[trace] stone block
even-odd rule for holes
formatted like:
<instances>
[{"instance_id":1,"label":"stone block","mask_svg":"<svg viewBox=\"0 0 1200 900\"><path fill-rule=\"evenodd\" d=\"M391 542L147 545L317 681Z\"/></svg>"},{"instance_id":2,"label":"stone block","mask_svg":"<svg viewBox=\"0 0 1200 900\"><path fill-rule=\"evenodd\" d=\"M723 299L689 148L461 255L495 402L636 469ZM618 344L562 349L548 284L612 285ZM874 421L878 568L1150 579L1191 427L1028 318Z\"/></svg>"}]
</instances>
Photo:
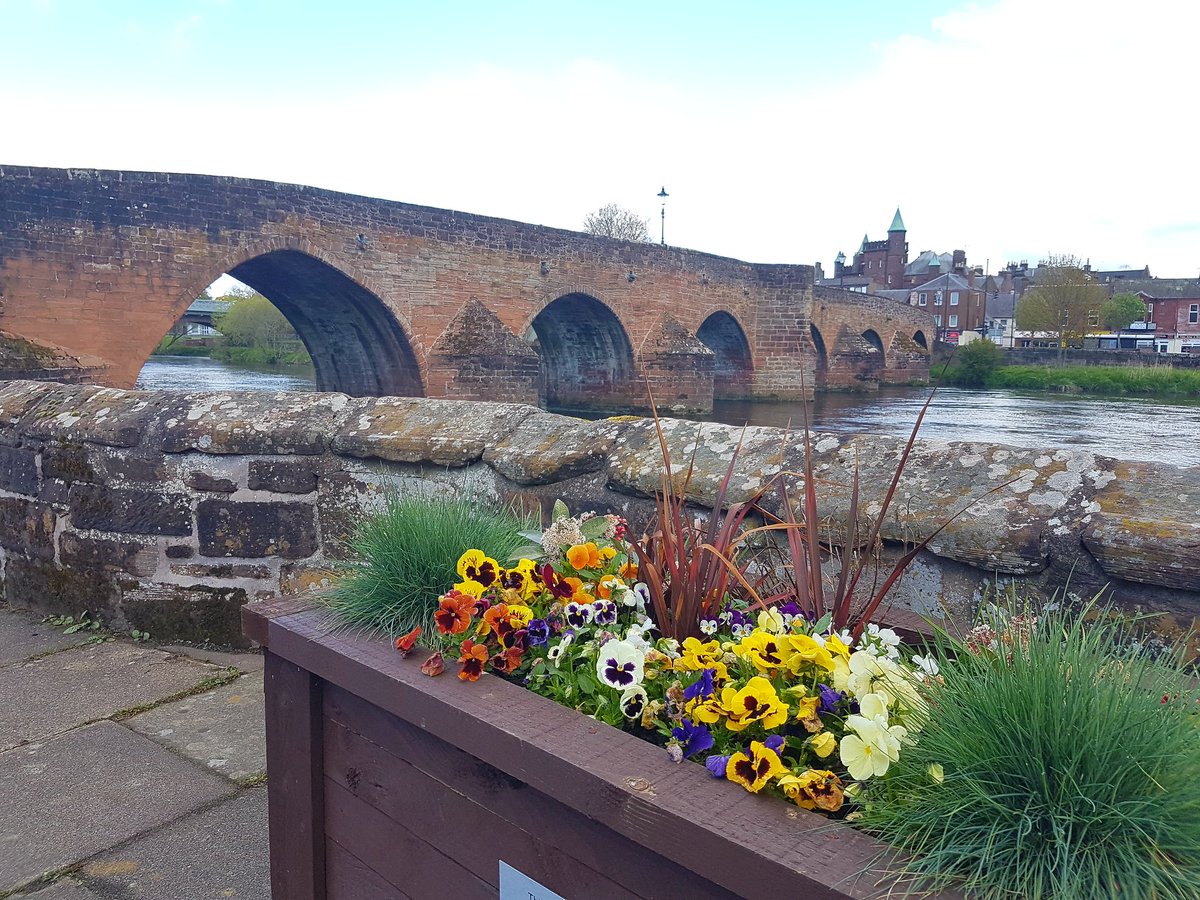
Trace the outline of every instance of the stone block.
<instances>
[{"instance_id":1,"label":"stone block","mask_svg":"<svg viewBox=\"0 0 1200 900\"><path fill-rule=\"evenodd\" d=\"M90 385L64 386L23 415L17 426L25 435L42 439L55 439L67 442L97 444L115 447L133 447L139 445L149 425L160 412L154 395Z\"/></svg>"},{"instance_id":2,"label":"stone block","mask_svg":"<svg viewBox=\"0 0 1200 900\"><path fill-rule=\"evenodd\" d=\"M483 452L483 460L509 480L520 485L539 485L567 479L602 469L615 442L617 424L608 421L590 422L547 413L536 413L523 420L507 435L500 438Z\"/></svg>"},{"instance_id":3,"label":"stone block","mask_svg":"<svg viewBox=\"0 0 1200 900\"><path fill-rule=\"evenodd\" d=\"M125 533L177 536L190 535L192 531L190 501L186 495L134 489L110 488L100 485L78 483L71 486L68 499L72 523L75 527Z\"/></svg>"},{"instance_id":4,"label":"stone block","mask_svg":"<svg viewBox=\"0 0 1200 900\"><path fill-rule=\"evenodd\" d=\"M332 448L336 453L362 458L375 458L398 462L427 463L440 466L461 467L480 461L486 448L509 434L525 419L538 411L532 406L481 402L381 397L372 399L333 439Z\"/></svg>"},{"instance_id":5,"label":"stone block","mask_svg":"<svg viewBox=\"0 0 1200 900\"><path fill-rule=\"evenodd\" d=\"M286 564L281 568L279 589L282 594L289 595L303 593L309 591L319 591L327 589L337 577L345 574L345 570L341 570L328 566L314 566L301 563Z\"/></svg>"},{"instance_id":6,"label":"stone block","mask_svg":"<svg viewBox=\"0 0 1200 900\"><path fill-rule=\"evenodd\" d=\"M34 609L45 614L60 615L78 615L86 610L106 621L119 617L118 610L119 593L116 577L92 570L76 570L60 568L48 560L31 560L10 554L5 561L3 587L4 600L15 607Z\"/></svg>"},{"instance_id":7,"label":"stone block","mask_svg":"<svg viewBox=\"0 0 1200 900\"><path fill-rule=\"evenodd\" d=\"M31 450L0 445L0 490L31 496L37 495L38 490L37 453Z\"/></svg>"},{"instance_id":8,"label":"stone block","mask_svg":"<svg viewBox=\"0 0 1200 900\"><path fill-rule=\"evenodd\" d=\"M171 564L170 569L173 574L190 578L205 579L209 578L228 579L240 578L253 579L264 579L271 578L274 572L266 565L242 564L194 564Z\"/></svg>"},{"instance_id":9,"label":"stone block","mask_svg":"<svg viewBox=\"0 0 1200 900\"><path fill-rule=\"evenodd\" d=\"M157 642L210 643L217 645L244 648L250 645L241 632L240 609L249 599L246 590L237 587L189 586L156 584L131 588L124 591L121 600L121 610L129 627L151 634Z\"/></svg>"},{"instance_id":10,"label":"stone block","mask_svg":"<svg viewBox=\"0 0 1200 900\"><path fill-rule=\"evenodd\" d=\"M34 558L49 560L54 558L54 533L57 520L57 514L46 504L9 497L0 497L0 547Z\"/></svg>"},{"instance_id":11,"label":"stone block","mask_svg":"<svg viewBox=\"0 0 1200 900\"><path fill-rule=\"evenodd\" d=\"M203 471L195 470L188 473L185 477L185 484L194 490L208 492L231 493L237 490L237 483L230 479L217 477Z\"/></svg>"},{"instance_id":12,"label":"stone block","mask_svg":"<svg viewBox=\"0 0 1200 900\"><path fill-rule=\"evenodd\" d=\"M327 558L343 560L353 557L349 544L363 515L363 507L371 488L365 481L345 472L338 472L320 476L317 504L318 516L322 538L322 551Z\"/></svg>"},{"instance_id":13,"label":"stone block","mask_svg":"<svg viewBox=\"0 0 1200 900\"><path fill-rule=\"evenodd\" d=\"M338 434L348 419L356 416L369 401L352 399L342 394L317 394L294 392L248 392L226 393L209 392L173 396L164 412L161 432L154 439L161 450L170 453L180 453L194 450L212 454L319 454L328 450L333 435Z\"/></svg>"},{"instance_id":14,"label":"stone block","mask_svg":"<svg viewBox=\"0 0 1200 900\"><path fill-rule=\"evenodd\" d=\"M54 479L69 483L78 481L93 482L98 480L88 448L81 444L67 444L57 441L51 441L46 444L42 454L42 473L44 478L48 480Z\"/></svg>"},{"instance_id":15,"label":"stone block","mask_svg":"<svg viewBox=\"0 0 1200 900\"><path fill-rule=\"evenodd\" d=\"M60 538L60 564L65 568L84 570L98 570L108 572L122 572L141 577L151 576L157 568L158 556L158 546L135 541L86 537L71 531L64 531Z\"/></svg>"},{"instance_id":16,"label":"stone block","mask_svg":"<svg viewBox=\"0 0 1200 900\"><path fill-rule=\"evenodd\" d=\"M209 557L241 557L248 558L276 556L288 559L306 558L317 552L314 507L306 503L234 502L223 500L204 500L197 505L197 520L201 555Z\"/></svg>"},{"instance_id":17,"label":"stone block","mask_svg":"<svg viewBox=\"0 0 1200 900\"><path fill-rule=\"evenodd\" d=\"M281 493L293 493L298 494L309 493L317 489L318 475L316 468L310 463L302 461L278 460L251 460L249 466L248 489L253 490L263 490Z\"/></svg>"},{"instance_id":18,"label":"stone block","mask_svg":"<svg viewBox=\"0 0 1200 900\"><path fill-rule=\"evenodd\" d=\"M195 554L195 550L192 546L184 544L175 544L166 547L165 552L166 557L170 559L191 559Z\"/></svg>"}]
</instances>

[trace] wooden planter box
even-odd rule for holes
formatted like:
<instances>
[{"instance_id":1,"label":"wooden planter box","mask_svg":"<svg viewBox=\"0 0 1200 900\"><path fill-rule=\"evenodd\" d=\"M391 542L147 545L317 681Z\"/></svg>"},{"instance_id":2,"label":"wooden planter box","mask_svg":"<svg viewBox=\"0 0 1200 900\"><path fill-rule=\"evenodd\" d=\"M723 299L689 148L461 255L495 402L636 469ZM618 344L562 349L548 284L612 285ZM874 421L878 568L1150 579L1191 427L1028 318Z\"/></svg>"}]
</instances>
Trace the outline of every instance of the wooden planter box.
<instances>
[{"instance_id":1,"label":"wooden planter box","mask_svg":"<svg viewBox=\"0 0 1200 900\"><path fill-rule=\"evenodd\" d=\"M325 615L304 602L283 600L248 605L243 611L244 631L265 649L272 891L275 900L370 900L377 898L497 898L502 862L568 900L642 898L882 898L893 885L883 872L885 846L854 830L771 797L756 797L689 762L673 764L664 750L490 675L473 684L460 682L449 663L446 674L433 679L419 673L420 653L403 660L387 642L331 632ZM552 895L524 886L518 894L506 883L503 899L538 900Z\"/></svg>"}]
</instances>

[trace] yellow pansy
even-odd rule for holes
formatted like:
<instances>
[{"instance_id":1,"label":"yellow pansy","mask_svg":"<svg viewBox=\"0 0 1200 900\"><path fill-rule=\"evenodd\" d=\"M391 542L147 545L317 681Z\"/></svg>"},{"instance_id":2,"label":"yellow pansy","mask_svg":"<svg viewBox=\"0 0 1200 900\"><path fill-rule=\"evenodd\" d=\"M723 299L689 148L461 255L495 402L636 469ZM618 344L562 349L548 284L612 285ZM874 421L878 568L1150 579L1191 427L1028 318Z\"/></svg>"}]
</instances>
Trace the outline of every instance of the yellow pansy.
<instances>
[{"instance_id":1,"label":"yellow pansy","mask_svg":"<svg viewBox=\"0 0 1200 900\"><path fill-rule=\"evenodd\" d=\"M468 579L454 585L454 589L464 594L467 594L478 599L486 589L484 585L476 581Z\"/></svg>"},{"instance_id":2,"label":"yellow pansy","mask_svg":"<svg viewBox=\"0 0 1200 900\"><path fill-rule=\"evenodd\" d=\"M721 705L727 716L725 727L730 731L739 732L756 723L760 723L768 730L781 726L788 720L789 706L780 700L771 682L762 676L754 676L741 691L729 686L721 691Z\"/></svg>"},{"instance_id":3,"label":"yellow pansy","mask_svg":"<svg viewBox=\"0 0 1200 900\"><path fill-rule=\"evenodd\" d=\"M723 654L719 642L714 640L705 643L694 637L688 637L683 641L679 658L674 661L673 668L677 671L701 671L705 669L716 669L716 681L728 681L728 669L723 659Z\"/></svg>"},{"instance_id":4,"label":"yellow pansy","mask_svg":"<svg viewBox=\"0 0 1200 900\"><path fill-rule=\"evenodd\" d=\"M836 635L831 634L825 640L825 649L835 656L837 656L847 661L849 660L851 653L850 647L845 643Z\"/></svg>"},{"instance_id":5,"label":"yellow pansy","mask_svg":"<svg viewBox=\"0 0 1200 900\"><path fill-rule=\"evenodd\" d=\"M814 666L830 673L835 668L833 656L827 648L823 647L810 636L802 633L779 638L787 667L793 672L798 674L805 666Z\"/></svg>"},{"instance_id":6,"label":"yellow pansy","mask_svg":"<svg viewBox=\"0 0 1200 900\"><path fill-rule=\"evenodd\" d=\"M837 741L834 735L828 731L823 731L812 736L808 742L810 747L818 757L824 759L831 755L837 747Z\"/></svg>"},{"instance_id":7,"label":"yellow pansy","mask_svg":"<svg viewBox=\"0 0 1200 900\"><path fill-rule=\"evenodd\" d=\"M741 785L751 792L757 792L769 782L771 778L786 774L788 770L783 764L777 753L758 741L752 741L749 753L739 752L731 755L726 766L726 778Z\"/></svg>"},{"instance_id":8,"label":"yellow pansy","mask_svg":"<svg viewBox=\"0 0 1200 900\"><path fill-rule=\"evenodd\" d=\"M819 808L829 812L834 812L840 809L844 802L844 794L841 780L831 771L810 769L798 775L786 774L778 779L777 784L789 798L802 808L809 809Z\"/></svg>"},{"instance_id":9,"label":"yellow pansy","mask_svg":"<svg viewBox=\"0 0 1200 900\"><path fill-rule=\"evenodd\" d=\"M474 581L486 587L492 585L500 576L500 567L496 560L489 557L482 551L477 549L469 549L461 555L456 566L456 571L464 581Z\"/></svg>"},{"instance_id":10,"label":"yellow pansy","mask_svg":"<svg viewBox=\"0 0 1200 900\"><path fill-rule=\"evenodd\" d=\"M508 605L507 609L509 617L511 623L519 627L523 627L529 623L533 617L533 612L530 607L522 605Z\"/></svg>"},{"instance_id":11,"label":"yellow pansy","mask_svg":"<svg viewBox=\"0 0 1200 900\"><path fill-rule=\"evenodd\" d=\"M813 733L821 731L823 724L817 713L820 703L820 698L816 696L805 696L797 701L795 719L801 723L809 733ZM803 688L799 690L807 690Z\"/></svg>"},{"instance_id":12,"label":"yellow pansy","mask_svg":"<svg viewBox=\"0 0 1200 900\"><path fill-rule=\"evenodd\" d=\"M784 642L788 639L779 637L774 634L757 631L744 638L732 648L736 655L751 662L759 671L768 672L780 670L784 664Z\"/></svg>"}]
</instances>

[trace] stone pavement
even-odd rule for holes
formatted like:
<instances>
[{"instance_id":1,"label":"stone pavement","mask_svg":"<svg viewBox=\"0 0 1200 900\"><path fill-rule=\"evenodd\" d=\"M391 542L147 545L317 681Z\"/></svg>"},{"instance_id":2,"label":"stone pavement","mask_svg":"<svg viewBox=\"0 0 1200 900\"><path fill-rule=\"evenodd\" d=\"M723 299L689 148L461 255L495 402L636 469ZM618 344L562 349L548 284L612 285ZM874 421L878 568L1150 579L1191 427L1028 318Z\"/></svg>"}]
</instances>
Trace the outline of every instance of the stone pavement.
<instances>
[{"instance_id":1,"label":"stone pavement","mask_svg":"<svg viewBox=\"0 0 1200 900\"><path fill-rule=\"evenodd\" d=\"M181 647L158 647L85 630L68 636L30 612L0 606L0 898L39 900L203 900L207 898L269 898L262 658L256 654L219 654Z\"/></svg>"}]
</instances>

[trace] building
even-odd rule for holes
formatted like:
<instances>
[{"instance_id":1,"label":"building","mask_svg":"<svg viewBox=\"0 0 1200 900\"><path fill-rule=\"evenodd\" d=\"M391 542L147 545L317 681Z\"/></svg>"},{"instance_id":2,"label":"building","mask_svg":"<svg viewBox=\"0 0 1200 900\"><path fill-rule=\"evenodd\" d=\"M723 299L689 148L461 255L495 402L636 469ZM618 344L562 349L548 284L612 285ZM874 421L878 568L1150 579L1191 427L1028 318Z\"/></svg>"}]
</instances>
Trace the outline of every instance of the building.
<instances>
[{"instance_id":1,"label":"building","mask_svg":"<svg viewBox=\"0 0 1200 900\"><path fill-rule=\"evenodd\" d=\"M982 286L975 284L973 272L965 276L947 272L909 290L908 303L931 313L937 328L938 339L950 343L957 343L963 331L978 331L983 328L986 318L986 296Z\"/></svg>"},{"instance_id":2,"label":"building","mask_svg":"<svg viewBox=\"0 0 1200 900\"><path fill-rule=\"evenodd\" d=\"M996 290L987 292L985 304L984 336L1005 349L1014 347L1016 294L1012 291L1002 291Z\"/></svg>"},{"instance_id":3,"label":"building","mask_svg":"<svg viewBox=\"0 0 1200 900\"><path fill-rule=\"evenodd\" d=\"M1118 290L1134 292L1146 305L1145 321L1153 327L1155 351L1170 353L1200 353L1200 279L1153 278L1145 280L1126 280L1119 282Z\"/></svg>"},{"instance_id":4,"label":"building","mask_svg":"<svg viewBox=\"0 0 1200 900\"><path fill-rule=\"evenodd\" d=\"M835 260L833 277L822 281L825 286L836 286L874 294L877 290L898 289L905 286L902 282L908 259L908 244L906 240L906 229L898 207L884 240L871 241L866 234L852 261L848 265L843 253L839 251ZM856 282L852 288L849 284L850 280Z\"/></svg>"}]
</instances>

